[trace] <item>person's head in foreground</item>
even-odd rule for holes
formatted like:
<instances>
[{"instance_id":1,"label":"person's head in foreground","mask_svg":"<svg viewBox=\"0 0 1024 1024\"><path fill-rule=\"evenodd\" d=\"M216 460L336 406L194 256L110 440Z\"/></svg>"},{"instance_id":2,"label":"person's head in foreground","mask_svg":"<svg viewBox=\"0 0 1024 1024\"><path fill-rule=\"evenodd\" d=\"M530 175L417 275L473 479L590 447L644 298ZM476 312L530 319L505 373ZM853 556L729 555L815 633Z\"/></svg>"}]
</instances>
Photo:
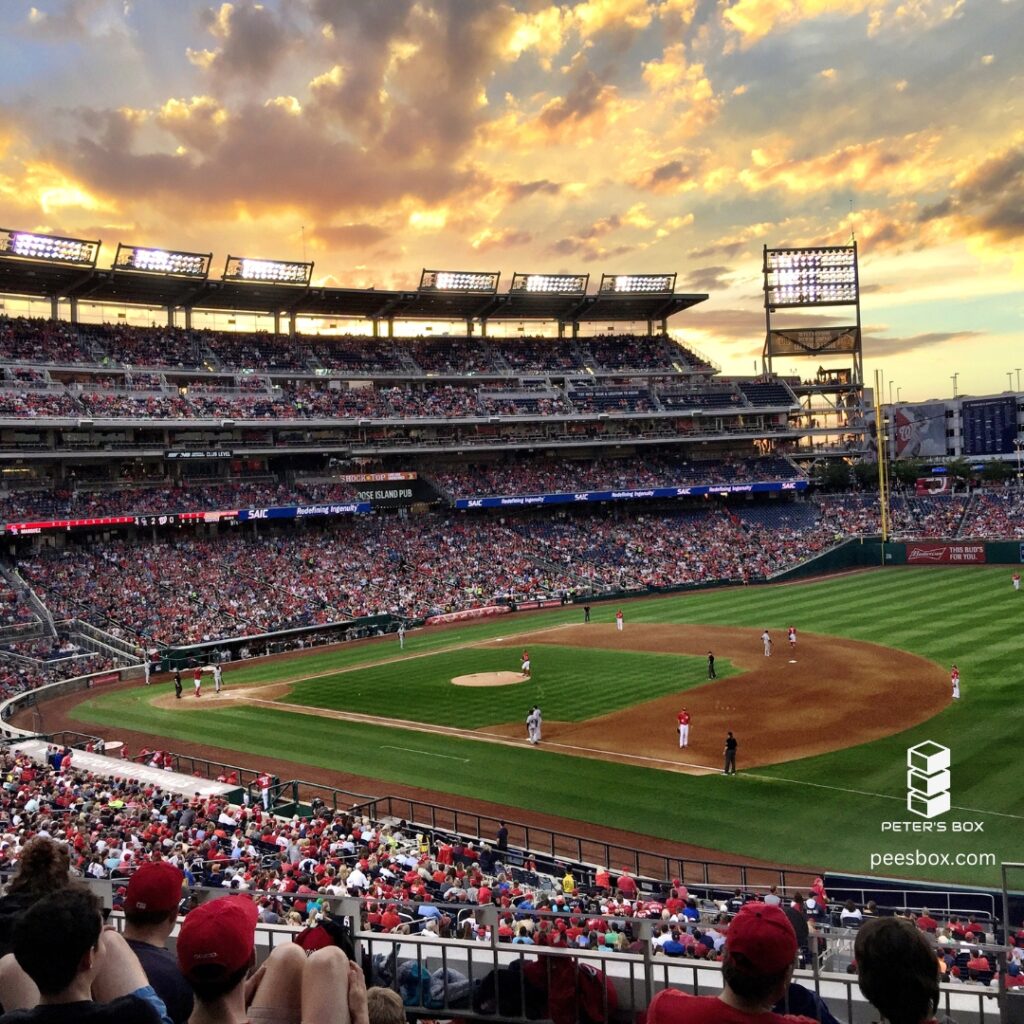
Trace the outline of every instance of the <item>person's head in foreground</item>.
<instances>
[{"instance_id":1,"label":"person's head in foreground","mask_svg":"<svg viewBox=\"0 0 1024 1024\"><path fill-rule=\"evenodd\" d=\"M52 999L68 991L76 981L81 980L88 999L89 985L98 965L98 947L103 926L99 900L85 887L71 886L43 897L23 913L15 927L13 941L13 951L17 963L35 984L44 1000Z\"/></svg>"},{"instance_id":2,"label":"person's head in foreground","mask_svg":"<svg viewBox=\"0 0 1024 1024\"><path fill-rule=\"evenodd\" d=\"M255 930L258 918L258 907L247 896L234 896L210 900L191 911L182 923L176 945L179 969L192 986L196 999L202 1002L213 1002L237 988L254 962Z\"/></svg>"},{"instance_id":3,"label":"person's head in foreground","mask_svg":"<svg viewBox=\"0 0 1024 1024\"><path fill-rule=\"evenodd\" d=\"M870 919L856 932L855 949L859 985L863 994L890 1024L919 1024L933 1017L939 1002L939 970L937 957L928 939L911 921L896 917Z\"/></svg>"},{"instance_id":4,"label":"person's head in foreground","mask_svg":"<svg viewBox=\"0 0 1024 1024\"><path fill-rule=\"evenodd\" d=\"M746 1012L765 1012L775 1005L785 993L792 975L798 947L796 934L787 916L779 907L752 901L745 905L729 924L722 968L724 985L723 1000Z\"/></svg>"}]
</instances>

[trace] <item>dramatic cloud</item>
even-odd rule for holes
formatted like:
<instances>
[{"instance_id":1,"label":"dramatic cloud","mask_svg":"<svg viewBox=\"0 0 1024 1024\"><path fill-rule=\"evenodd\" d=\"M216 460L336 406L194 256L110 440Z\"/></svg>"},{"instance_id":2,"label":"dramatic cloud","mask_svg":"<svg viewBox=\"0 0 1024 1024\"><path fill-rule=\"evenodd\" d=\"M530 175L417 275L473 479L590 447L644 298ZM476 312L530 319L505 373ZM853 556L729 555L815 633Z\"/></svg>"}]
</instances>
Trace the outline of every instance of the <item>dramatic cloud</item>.
<instances>
[{"instance_id":1,"label":"dramatic cloud","mask_svg":"<svg viewBox=\"0 0 1024 1024\"><path fill-rule=\"evenodd\" d=\"M305 239L321 280L406 287L424 266L655 272L676 271L680 290L710 294L711 300L681 318L711 357L747 370L763 335L761 247L859 243L864 320L888 326L871 331L873 353L894 364L978 330L969 343L1014 366L1023 338L1019 297L1024 264L1024 136L1018 131L1020 1L972 5L956 0L275 0L175 0L174 5L119 0L36 0L2 7L0 26L6 46L0 72L0 224L206 250L296 254Z\"/></svg>"}]
</instances>

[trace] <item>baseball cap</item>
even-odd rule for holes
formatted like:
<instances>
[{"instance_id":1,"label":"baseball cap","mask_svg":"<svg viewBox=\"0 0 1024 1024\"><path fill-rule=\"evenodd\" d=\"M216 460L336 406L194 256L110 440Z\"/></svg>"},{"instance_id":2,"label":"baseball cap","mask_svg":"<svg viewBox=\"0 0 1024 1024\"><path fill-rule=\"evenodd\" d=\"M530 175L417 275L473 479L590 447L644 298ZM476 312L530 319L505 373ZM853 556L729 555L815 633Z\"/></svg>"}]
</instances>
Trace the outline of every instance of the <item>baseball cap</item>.
<instances>
[{"instance_id":1,"label":"baseball cap","mask_svg":"<svg viewBox=\"0 0 1024 1024\"><path fill-rule=\"evenodd\" d=\"M254 948L255 927L258 919L258 908L246 895L212 899L188 913L181 927L176 946L179 968L187 980L210 980L214 973L205 969L211 967L221 968L220 975L232 974L248 964Z\"/></svg>"},{"instance_id":2,"label":"baseball cap","mask_svg":"<svg viewBox=\"0 0 1024 1024\"><path fill-rule=\"evenodd\" d=\"M754 974L776 974L782 972L795 958L798 946L796 935L792 925L784 912L778 907L758 902L746 903L729 925L726 940L726 951L739 969Z\"/></svg>"},{"instance_id":3,"label":"baseball cap","mask_svg":"<svg viewBox=\"0 0 1024 1024\"><path fill-rule=\"evenodd\" d=\"M177 908L182 896L183 873L176 867L166 862L146 862L139 866L129 880L124 909L128 911L149 911L168 912Z\"/></svg>"}]
</instances>

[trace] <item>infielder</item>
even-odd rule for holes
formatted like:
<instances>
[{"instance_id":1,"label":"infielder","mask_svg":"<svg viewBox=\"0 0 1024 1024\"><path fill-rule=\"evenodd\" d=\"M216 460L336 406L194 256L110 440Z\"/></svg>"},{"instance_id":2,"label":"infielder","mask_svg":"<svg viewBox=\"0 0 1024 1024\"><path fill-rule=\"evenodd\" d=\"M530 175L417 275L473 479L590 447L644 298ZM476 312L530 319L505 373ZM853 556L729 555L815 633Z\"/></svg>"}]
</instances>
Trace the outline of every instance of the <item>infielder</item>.
<instances>
[{"instance_id":1,"label":"infielder","mask_svg":"<svg viewBox=\"0 0 1024 1024\"><path fill-rule=\"evenodd\" d=\"M400 648L404 650L405 634L405 626L404 622L400 622L398 627L397 634L399 640Z\"/></svg>"},{"instance_id":2,"label":"infielder","mask_svg":"<svg viewBox=\"0 0 1024 1024\"><path fill-rule=\"evenodd\" d=\"M620 608L616 613L615 620L616 618L616 628L619 632L623 631L624 621L623 611Z\"/></svg>"},{"instance_id":3,"label":"infielder","mask_svg":"<svg viewBox=\"0 0 1024 1024\"><path fill-rule=\"evenodd\" d=\"M771 657L772 641L769 632L766 629L761 635L765 657Z\"/></svg>"},{"instance_id":4,"label":"infielder","mask_svg":"<svg viewBox=\"0 0 1024 1024\"><path fill-rule=\"evenodd\" d=\"M677 715L679 738L679 747L684 748L688 746L688 739L691 716L685 707Z\"/></svg>"},{"instance_id":5,"label":"infielder","mask_svg":"<svg viewBox=\"0 0 1024 1024\"><path fill-rule=\"evenodd\" d=\"M213 671L215 694L220 695L222 688L222 671L221 666L218 664L213 667Z\"/></svg>"},{"instance_id":6,"label":"infielder","mask_svg":"<svg viewBox=\"0 0 1024 1024\"><path fill-rule=\"evenodd\" d=\"M790 626L788 629L788 640L791 650L795 650L797 639L797 632L794 626Z\"/></svg>"},{"instance_id":7,"label":"infielder","mask_svg":"<svg viewBox=\"0 0 1024 1024\"><path fill-rule=\"evenodd\" d=\"M525 677L530 677L531 673L531 663L529 653L525 648L522 653L521 664L521 674Z\"/></svg>"},{"instance_id":8,"label":"infielder","mask_svg":"<svg viewBox=\"0 0 1024 1024\"><path fill-rule=\"evenodd\" d=\"M200 697L201 695L202 670L200 666L196 666L193 673L194 691L196 698Z\"/></svg>"},{"instance_id":9,"label":"infielder","mask_svg":"<svg viewBox=\"0 0 1024 1024\"><path fill-rule=\"evenodd\" d=\"M960 674L957 665L953 663L951 670L952 699L956 700L960 700Z\"/></svg>"}]
</instances>

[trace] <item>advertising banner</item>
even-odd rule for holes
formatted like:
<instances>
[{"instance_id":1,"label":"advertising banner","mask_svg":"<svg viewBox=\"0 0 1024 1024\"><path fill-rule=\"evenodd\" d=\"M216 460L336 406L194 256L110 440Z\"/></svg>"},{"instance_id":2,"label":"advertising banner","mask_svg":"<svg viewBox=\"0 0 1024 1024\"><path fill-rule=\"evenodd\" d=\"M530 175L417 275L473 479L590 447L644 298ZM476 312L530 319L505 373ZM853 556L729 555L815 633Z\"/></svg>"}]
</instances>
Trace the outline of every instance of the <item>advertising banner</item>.
<instances>
[{"instance_id":1,"label":"advertising banner","mask_svg":"<svg viewBox=\"0 0 1024 1024\"><path fill-rule=\"evenodd\" d=\"M655 488L580 492L576 493L557 493L456 498L455 505L456 509L497 508L576 503L647 499L667 499L685 497L699 497L710 494L776 493L786 491L804 491L808 486L808 481L802 480L776 481L722 485L703 485L680 487L659 487Z\"/></svg>"},{"instance_id":2,"label":"advertising banner","mask_svg":"<svg viewBox=\"0 0 1024 1024\"><path fill-rule=\"evenodd\" d=\"M984 543L908 542L906 548L906 560L908 564L980 564L986 562L986 549Z\"/></svg>"},{"instance_id":3,"label":"advertising banner","mask_svg":"<svg viewBox=\"0 0 1024 1024\"><path fill-rule=\"evenodd\" d=\"M509 613L511 609L507 606L488 606L480 608L468 609L431 616L425 619L425 624L429 625L454 622L489 617Z\"/></svg>"}]
</instances>

